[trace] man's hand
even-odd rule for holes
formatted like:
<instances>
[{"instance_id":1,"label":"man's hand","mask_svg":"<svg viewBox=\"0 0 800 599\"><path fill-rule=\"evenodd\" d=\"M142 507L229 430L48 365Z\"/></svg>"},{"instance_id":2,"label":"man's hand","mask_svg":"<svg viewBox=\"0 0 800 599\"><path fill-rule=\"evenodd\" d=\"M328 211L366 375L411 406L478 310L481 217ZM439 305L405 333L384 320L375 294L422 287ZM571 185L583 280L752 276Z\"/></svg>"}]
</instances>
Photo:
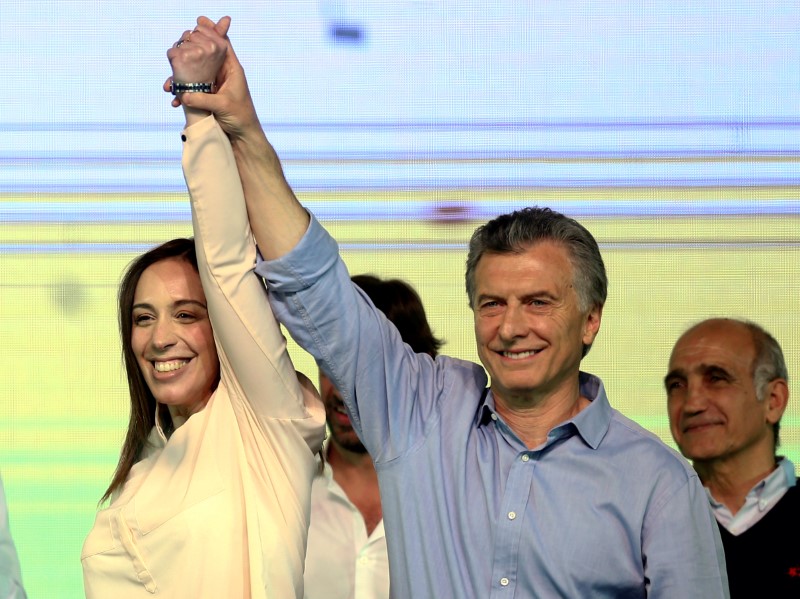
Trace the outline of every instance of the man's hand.
<instances>
[{"instance_id":1,"label":"man's hand","mask_svg":"<svg viewBox=\"0 0 800 599\"><path fill-rule=\"evenodd\" d=\"M204 17L199 17L194 32L185 32L168 53L175 77L196 76L205 75L221 56L221 65L213 78L193 82L216 82L216 93L183 93L172 102L174 106L184 105L188 126L211 113L230 140L245 197L251 227L263 257L268 260L282 256L291 250L303 236L309 224L309 215L299 203L285 177L278 157L262 129L252 100L243 68L239 62L227 36L230 19L226 17L216 23ZM164 83L164 91L170 91L171 77ZM224 40L224 53L218 46L219 40ZM192 48L196 37L201 48Z\"/></svg>"}]
</instances>

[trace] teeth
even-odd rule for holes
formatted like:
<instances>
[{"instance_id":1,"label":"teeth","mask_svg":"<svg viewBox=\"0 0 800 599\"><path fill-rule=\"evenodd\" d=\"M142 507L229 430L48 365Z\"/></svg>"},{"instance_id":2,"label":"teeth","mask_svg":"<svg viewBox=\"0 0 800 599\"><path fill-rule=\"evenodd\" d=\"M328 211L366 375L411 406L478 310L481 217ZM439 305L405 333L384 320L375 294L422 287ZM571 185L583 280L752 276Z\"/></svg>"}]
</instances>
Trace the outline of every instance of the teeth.
<instances>
[{"instance_id":1,"label":"teeth","mask_svg":"<svg viewBox=\"0 0 800 599\"><path fill-rule=\"evenodd\" d=\"M527 358L536 354L536 351L528 351L524 352L503 352L503 356L513 360L517 360Z\"/></svg>"},{"instance_id":2,"label":"teeth","mask_svg":"<svg viewBox=\"0 0 800 599\"><path fill-rule=\"evenodd\" d=\"M185 366L189 362L186 360L172 360L174 361L162 362L155 362L154 365L156 372L168 372L177 370Z\"/></svg>"}]
</instances>

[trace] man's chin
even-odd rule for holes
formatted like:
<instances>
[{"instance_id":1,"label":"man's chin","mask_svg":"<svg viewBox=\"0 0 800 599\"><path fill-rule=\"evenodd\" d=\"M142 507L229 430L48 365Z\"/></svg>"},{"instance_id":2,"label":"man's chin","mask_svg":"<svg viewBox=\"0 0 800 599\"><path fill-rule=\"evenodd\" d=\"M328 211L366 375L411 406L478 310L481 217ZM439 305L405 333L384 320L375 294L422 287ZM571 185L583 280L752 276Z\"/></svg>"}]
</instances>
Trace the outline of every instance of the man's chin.
<instances>
[{"instance_id":1,"label":"man's chin","mask_svg":"<svg viewBox=\"0 0 800 599\"><path fill-rule=\"evenodd\" d=\"M364 445L360 442L354 442L347 445L343 445L342 447L351 453L364 454L368 453Z\"/></svg>"},{"instance_id":2,"label":"man's chin","mask_svg":"<svg viewBox=\"0 0 800 599\"><path fill-rule=\"evenodd\" d=\"M367 450L354 433L352 436L339 436L333 435L332 439L338 447L349 452L359 454L366 454Z\"/></svg>"}]
</instances>

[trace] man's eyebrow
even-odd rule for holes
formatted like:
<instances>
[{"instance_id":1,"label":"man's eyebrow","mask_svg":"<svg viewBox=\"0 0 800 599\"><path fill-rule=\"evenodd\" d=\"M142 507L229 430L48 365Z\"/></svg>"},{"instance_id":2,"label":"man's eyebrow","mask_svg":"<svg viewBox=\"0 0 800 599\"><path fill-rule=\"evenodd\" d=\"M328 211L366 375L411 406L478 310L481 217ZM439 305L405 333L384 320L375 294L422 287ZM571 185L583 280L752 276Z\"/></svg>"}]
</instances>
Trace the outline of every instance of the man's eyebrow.
<instances>
[{"instance_id":1,"label":"man's eyebrow","mask_svg":"<svg viewBox=\"0 0 800 599\"><path fill-rule=\"evenodd\" d=\"M716 364L701 364L700 368L704 374L712 372L715 373L721 373L727 376L731 376L731 372L723 366Z\"/></svg>"},{"instance_id":2,"label":"man's eyebrow","mask_svg":"<svg viewBox=\"0 0 800 599\"><path fill-rule=\"evenodd\" d=\"M486 293L482 293L476 296L476 303L480 303L481 301L490 300L498 300L503 299L497 294Z\"/></svg>"},{"instance_id":3,"label":"man's eyebrow","mask_svg":"<svg viewBox=\"0 0 800 599\"><path fill-rule=\"evenodd\" d=\"M715 363L707 363L703 362L692 368L692 371L699 372L704 375L710 373L720 373L730 377L731 375L730 371L725 367ZM677 378L685 379L687 375L685 370L681 368L677 368L670 371L664 378L664 384L666 385L671 380Z\"/></svg>"},{"instance_id":4,"label":"man's eyebrow","mask_svg":"<svg viewBox=\"0 0 800 599\"><path fill-rule=\"evenodd\" d=\"M680 368L677 368L670 371L665 375L664 380L664 384L667 385L670 380L677 378L687 378L684 370Z\"/></svg>"}]
</instances>

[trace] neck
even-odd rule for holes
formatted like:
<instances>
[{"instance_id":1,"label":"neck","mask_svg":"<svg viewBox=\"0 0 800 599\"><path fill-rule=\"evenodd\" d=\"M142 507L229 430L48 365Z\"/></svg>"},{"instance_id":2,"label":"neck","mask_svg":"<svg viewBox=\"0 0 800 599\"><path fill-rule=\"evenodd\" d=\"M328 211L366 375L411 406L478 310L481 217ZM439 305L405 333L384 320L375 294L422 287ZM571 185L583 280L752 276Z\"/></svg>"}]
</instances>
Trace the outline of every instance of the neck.
<instances>
[{"instance_id":1,"label":"neck","mask_svg":"<svg viewBox=\"0 0 800 599\"><path fill-rule=\"evenodd\" d=\"M346 450L331 440L328 450L327 459L333 471L333 478L362 515L368 536L370 536L382 519L382 511L377 474L371 458L368 453L358 453Z\"/></svg>"},{"instance_id":2,"label":"neck","mask_svg":"<svg viewBox=\"0 0 800 599\"><path fill-rule=\"evenodd\" d=\"M189 406L183 406L167 405L170 416L172 420L173 428L176 429L183 425L190 416L202 410L208 402L208 398L203 402Z\"/></svg>"},{"instance_id":3,"label":"neck","mask_svg":"<svg viewBox=\"0 0 800 599\"><path fill-rule=\"evenodd\" d=\"M752 488L775 470L777 466L774 455L769 455L751 463L741 464L742 460L730 459L723 461L706 461L696 460L693 464L703 484L715 499L724 505L735 515L743 507L747 495Z\"/></svg>"},{"instance_id":4,"label":"neck","mask_svg":"<svg viewBox=\"0 0 800 599\"><path fill-rule=\"evenodd\" d=\"M497 411L508 425L530 450L545 442L548 434L554 427L572 418L588 406L591 402L586 398L580 395L577 377L574 385L560 392L548 396L534 397L503 397L495 393L495 406Z\"/></svg>"}]
</instances>

